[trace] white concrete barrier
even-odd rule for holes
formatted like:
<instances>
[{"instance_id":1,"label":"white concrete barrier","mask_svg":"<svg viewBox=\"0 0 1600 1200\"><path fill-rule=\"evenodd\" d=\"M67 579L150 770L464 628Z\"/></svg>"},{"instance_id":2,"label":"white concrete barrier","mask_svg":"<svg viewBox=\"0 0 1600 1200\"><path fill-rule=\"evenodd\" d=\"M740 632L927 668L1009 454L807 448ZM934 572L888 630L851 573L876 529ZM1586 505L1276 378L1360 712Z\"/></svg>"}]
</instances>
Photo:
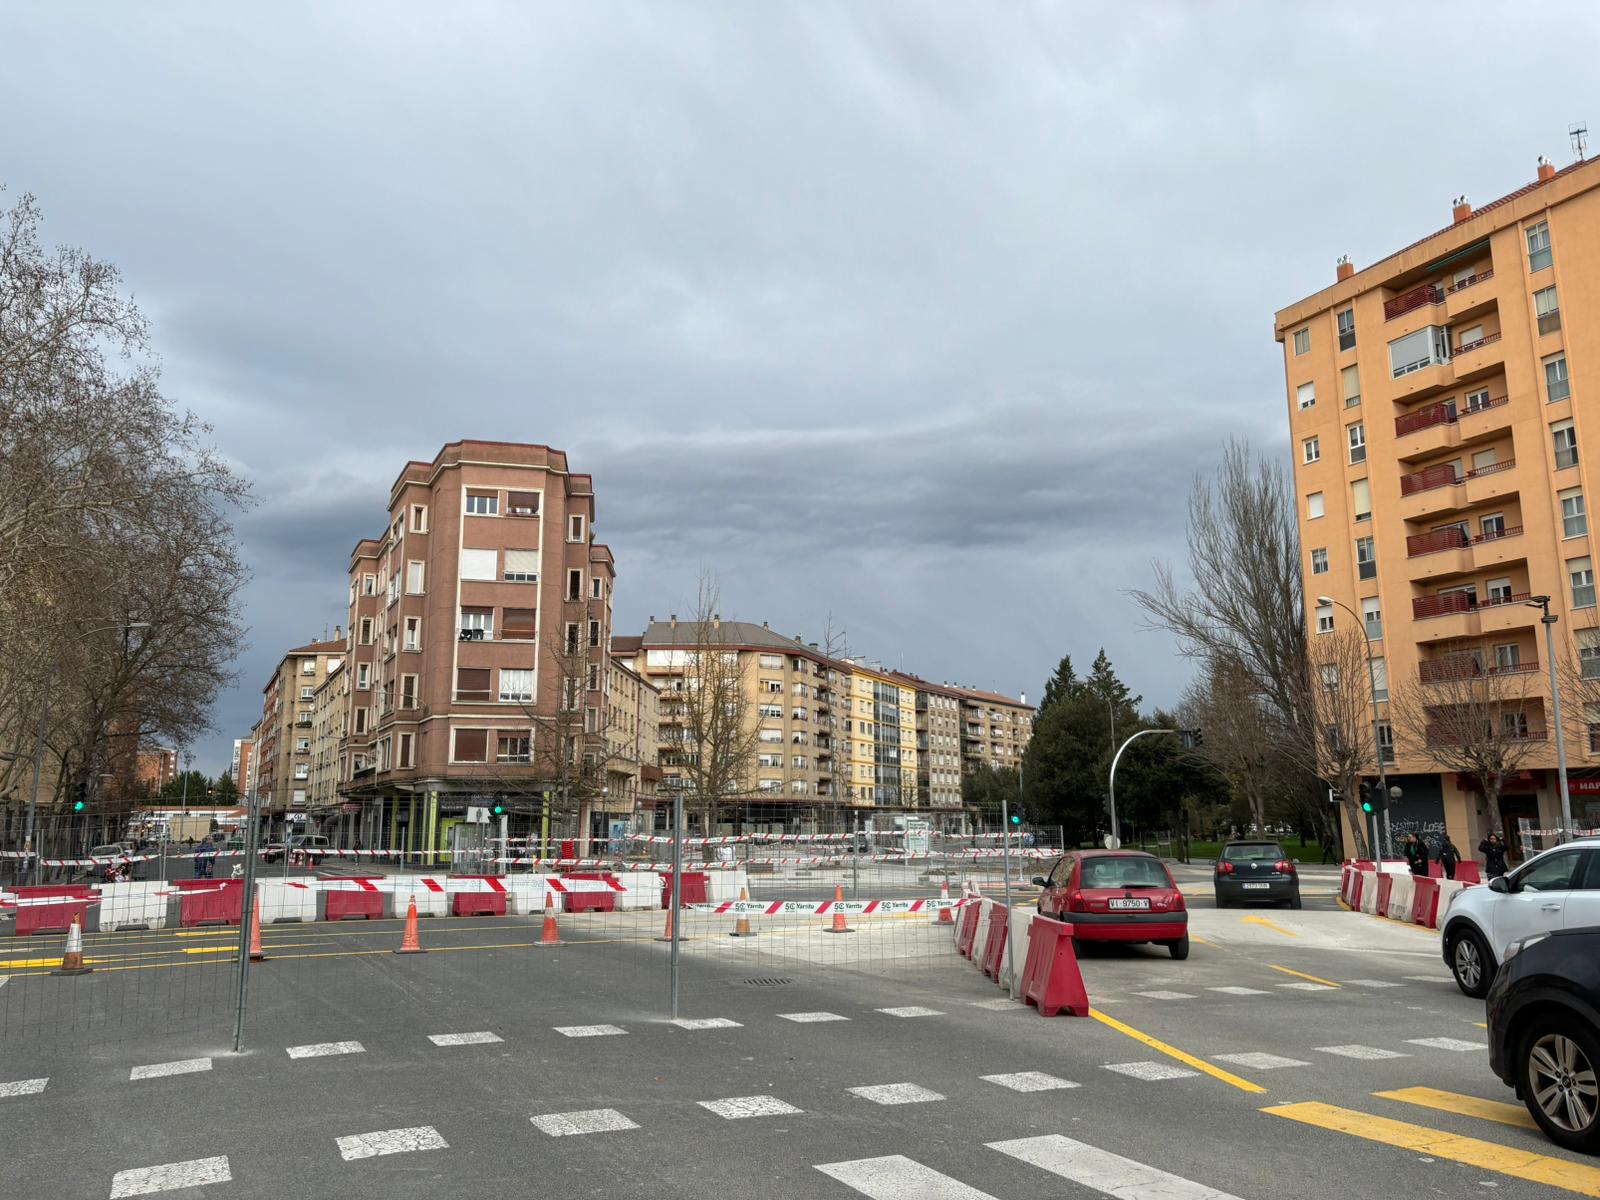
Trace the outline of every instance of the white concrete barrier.
<instances>
[{"instance_id":1,"label":"white concrete barrier","mask_svg":"<svg viewBox=\"0 0 1600 1200\"><path fill-rule=\"evenodd\" d=\"M1361 871L1362 889L1360 905L1360 911L1375 915L1377 910L1378 875L1377 871Z\"/></svg>"},{"instance_id":2,"label":"white concrete barrier","mask_svg":"<svg viewBox=\"0 0 1600 1200\"><path fill-rule=\"evenodd\" d=\"M103 931L134 928L158 929L166 926L170 885L159 881L105 883L96 887L102 901L99 906L99 929Z\"/></svg>"},{"instance_id":3,"label":"white concrete barrier","mask_svg":"<svg viewBox=\"0 0 1600 1200\"><path fill-rule=\"evenodd\" d=\"M1002 957L998 984L1014 999L1021 998L1021 987L1029 941L1029 931L1034 920L1039 915L1035 904L1025 904L1013 904L1009 917L1007 936L1008 942L1007 952Z\"/></svg>"},{"instance_id":4,"label":"white concrete barrier","mask_svg":"<svg viewBox=\"0 0 1600 1200\"><path fill-rule=\"evenodd\" d=\"M625 911L661 909L662 877L659 872L649 871L620 872L618 879L625 890L617 894L616 909Z\"/></svg>"},{"instance_id":5,"label":"white concrete barrier","mask_svg":"<svg viewBox=\"0 0 1600 1200\"><path fill-rule=\"evenodd\" d=\"M1383 914L1394 920L1410 923L1415 895L1415 877L1408 874L1403 876L1394 876L1392 881L1387 912Z\"/></svg>"},{"instance_id":6,"label":"white concrete barrier","mask_svg":"<svg viewBox=\"0 0 1600 1200\"><path fill-rule=\"evenodd\" d=\"M314 922L317 918L317 890L320 882L309 876L299 876L286 879L257 879L260 908L260 920L263 925L279 922ZM297 883L309 886L290 886Z\"/></svg>"},{"instance_id":7,"label":"white concrete barrier","mask_svg":"<svg viewBox=\"0 0 1600 1200\"><path fill-rule=\"evenodd\" d=\"M1467 884L1461 881L1445 880L1441 879L1438 883L1439 889L1439 896L1433 928L1442 928L1450 900L1455 895L1470 886L1478 886Z\"/></svg>"},{"instance_id":8,"label":"white concrete barrier","mask_svg":"<svg viewBox=\"0 0 1600 1200\"><path fill-rule=\"evenodd\" d=\"M715 903L738 900L741 888L748 888L748 875L744 869L734 869L708 872L708 902Z\"/></svg>"},{"instance_id":9,"label":"white concrete barrier","mask_svg":"<svg viewBox=\"0 0 1600 1200\"><path fill-rule=\"evenodd\" d=\"M541 874L517 875L506 876L501 880L508 894L508 912L514 915L536 915L543 912L546 900L546 892L551 891L555 912L562 911L562 896L548 887L551 876Z\"/></svg>"},{"instance_id":10,"label":"white concrete barrier","mask_svg":"<svg viewBox=\"0 0 1600 1200\"><path fill-rule=\"evenodd\" d=\"M450 909L450 899L446 892L447 881L445 877L428 877L404 875L398 875L382 886L393 894L392 910L397 916L405 917L410 903L414 898L418 916L447 916Z\"/></svg>"}]
</instances>

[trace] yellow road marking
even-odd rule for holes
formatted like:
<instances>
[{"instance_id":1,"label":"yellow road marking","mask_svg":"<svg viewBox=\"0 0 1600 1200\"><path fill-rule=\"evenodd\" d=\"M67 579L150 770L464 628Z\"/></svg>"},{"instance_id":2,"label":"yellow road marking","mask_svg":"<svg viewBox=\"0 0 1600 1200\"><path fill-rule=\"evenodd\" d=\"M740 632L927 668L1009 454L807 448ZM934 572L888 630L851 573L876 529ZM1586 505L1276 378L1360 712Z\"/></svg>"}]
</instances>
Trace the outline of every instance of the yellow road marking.
<instances>
[{"instance_id":1,"label":"yellow road marking","mask_svg":"<svg viewBox=\"0 0 1600 1200\"><path fill-rule=\"evenodd\" d=\"M1260 1111L1310 1125L1466 1165L1592 1197L1600 1197L1600 1168L1365 1113L1317 1102L1306 1102L1267 1107Z\"/></svg>"},{"instance_id":2,"label":"yellow road marking","mask_svg":"<svg viewBox=\"0 0 1600 1200\"><path fill-rule=\"evenodd\" d=\"M62 956L48 958L22 959L0 962L0 967L34 968L45 967L53 968L61 966ZM93 963L101 960L86 957L85 963Z\"/></svg>"},{"instance_id":3,"label":"yellow road marking","mask_svg":"<svg viewBox=\"0 0 1600 1200\"><path fill-rule=\"evenodd\" d=\"M1216 944L1202 937L1191 933L1190 938L1191 942L1196 943L1210 947L1215 947Z\"/></svg>"},{"instance_id":4,"label":"yellow road marking","mask_svg":"<svg viewBox=\"0 0 1600 1200\"><path fill-rule=\"evenodd\" d=\"M1274 964L1268 964L1271 969L1309 981L1333 988L1339 988L1344 986L1335 982Z\"/></svg>"},{"instance_id":5,"label":"yellow road marking","mask_svg":"<svg viewBox=\"0 0 1600 1200\"><path fill-rule=\"evenodd\" d=\"M1102 1023L1158 1051L1241 1090L1252 1093L1263 1093L1267 1090L1262 1086L1235 1075L1112 1018L1097 1009L1091 1009L1090 1015Z\"/></svg>"},{"instance_id":6,"label":"yellow road marking","mask_svg":"<svg viewBox=\"0 0 1600 1200\"><path fill-rule=\"evenodd\" d=\"M1528 1129L1538 1129L1537 1124L1524 1106L1496 1101L1425 1087L1414 1087L1374 1093L1377 1097L1464 1115Z\"/></svg>"},{"instance_id":7,"label":"yellow road marking","mask_svg":"<svg viewBox=\"0 0 1600 1200\"><path fill-rule=\"evenodd\" d=\"M1294 932L1283 928L1266 918L1252 915L1241 918L1241 923L1250 923L1260 925L1284 936L1293 938L1299 935Z\"/></svg>"}]
</instances>

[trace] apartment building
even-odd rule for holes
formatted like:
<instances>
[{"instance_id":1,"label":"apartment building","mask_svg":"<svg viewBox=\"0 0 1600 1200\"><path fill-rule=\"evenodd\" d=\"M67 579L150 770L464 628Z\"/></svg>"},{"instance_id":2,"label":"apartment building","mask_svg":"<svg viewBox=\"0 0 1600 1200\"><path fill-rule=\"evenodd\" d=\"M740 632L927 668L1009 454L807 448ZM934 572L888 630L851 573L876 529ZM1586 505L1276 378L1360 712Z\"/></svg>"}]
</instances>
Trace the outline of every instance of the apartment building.
<instances>
[{"instance_id":1,"label":"apartment building","mask_svg":"<svg viewBox=\"0 0 1600 1200\"><path fill-rule=\"evenodd\" d=\"M952 687L960 706L961 752L964 772L982 766L1017 769L1021 763L1023 753L1031 737L1036 710L1027 704L1025 695L1015 698L971 688Z\"/></svg>"},{"instance_id":2,"label":"apartment building","mask_svg":"<svg viewBox=\"0 0 1600 1200\"><path fill-rule=\"evenodd\" d=\"M331 668L314 693L312 709L310 785L307 800L307 810L323 833L330 833L330 826L343 822L353 835L353 823L341 809L341 798L338 793L339 771L339 748L349 700L349 673L341 668Z\"/></svg>"},{"instance_id":3,"label":"apartment building","mask_svg":"<svg viewBox=\"0 0 1600 1200\"><path fill-rule=\"evenodd\" d=\"M914 691L915 703L917 794L927 808L949 811L960 811L962 766L961 747L961 698L958 692L947 685L934 684L913 675L895 672L896 679Z\"/></svg>"},{"instance_id":4,"label":"apartment building","mask_svg":"<svg viewBox=\"0 0 1600 1200\"><path fill-rule=\"evenodd\" d=\"M178 751L174 748L137 749L134 759L134 794L145 796L157 795L178 776Z\"/></svg>"},{"instance_id":5,"label":"apartment building","mask_svg":"<svg viewBox=\"0 0 1600 1200\"><path fill-rule=\"evenodd\" d=\"M843 722L844 753L849 764L847 799L853 804L902 809L925 807L919 803L916 692L913 682L885 669L880 662L852 657L840 696L849 707Z\"/></svg>"},{"instance_id":6,"label":"apartment building","mask_svg":"<svg viewBox=\"0 0 1600 1200\"><path fill-rule=\"evenodd\" d=\"M1379 737L1392 783L1404 792L1390 814L1397 831L1448 832L1464 850L1499 829L1514 848L1519 818L1552 828L1560 814L1545 646L1534 596L1549 596L1560 658L1573 648L1600 673L1593 547L1586 514L1587 477L1600 457L1600 410L1581 364L1600 357L1600 309L1588 309L1600 264L1600 162L1578 162L1560 170L1540 159L1534 181L1484 206L1457 198L1449 225L1360 270L1341 258L1332 285L1276 313L1274 335L1283 348L1310 645L1338 629L1360 627L1369 639L1381 715ZM1451 682L1464 676L1509 678L1527 699L1520 712L1500 712L1508 737L1529 743L1520 770L1491 810L1474 778L1441 769L1436 755L1446 734ZM1567 740L1574 814L1586 826L1600 818L1600 738L1589 736L1582 704L1573 703ZM1419 695L1429 723L1420 739L1403 735L1414 723L1391 709L1405 695Z\"/></svg>"},{"instance_id":7,"label":"apartment building","mask_svg":"<svg viewBox=\"0 0 1600 1200\"><path fill-rule=\"evenodd\" d=\"M607 747L605 769L607 780L602 809L609 825L608 836L618 836L618 824L627 829L652 828L662 771L659 765L660 741L660 689L617 655L617 643L636 639L612 638L613 651L608 671L605 736Z\"/></svg>"},{"instance_id":8,"label":"apartment building","mask_svg":"<svg viewBox=\"0 0 1600 1200\"><path fill-rule=\"evenodd\" d=\"M286 652L263 689L263 713L255 733L254 767L255 775L253 795L263 813L304 814L310 792L315 697L318 688L331 672L339 671L347 653L341 631L336 628L334 638L326 641L314 641Z\"/></svg>"},{"instance_id":9,"label":"apartment building","mask_svg":"<svg viewBox=\"0 0 1600 1200\"><path fill-rule=\"evenodd\" d=\"M245 796L251 795L254 743L253 738L234 739L229 773L240 795Z\"/></svg>"},{"instance_id":10,"label":"apartment building","mask_svg":"<svg viewBox=\"0 0 1600 1200\"><path fill-rule=\"evenodd\" d=\"M603 795L608 661L614 564L609 548L594 540L595 500L591 477L571 471L566 454L542 445L467 440L449 443L430 461L408 461L391 487L382 535L357 542L349 561L350 681L340 756L340 793L361 808L355 835L366 844L429 851L457 849L473 831L459 829L470 807L504 804L512 837L534 828L548 792L557 808L570 802L578 828L605 832L593 797Z\"/></svg>"}]
</instances>

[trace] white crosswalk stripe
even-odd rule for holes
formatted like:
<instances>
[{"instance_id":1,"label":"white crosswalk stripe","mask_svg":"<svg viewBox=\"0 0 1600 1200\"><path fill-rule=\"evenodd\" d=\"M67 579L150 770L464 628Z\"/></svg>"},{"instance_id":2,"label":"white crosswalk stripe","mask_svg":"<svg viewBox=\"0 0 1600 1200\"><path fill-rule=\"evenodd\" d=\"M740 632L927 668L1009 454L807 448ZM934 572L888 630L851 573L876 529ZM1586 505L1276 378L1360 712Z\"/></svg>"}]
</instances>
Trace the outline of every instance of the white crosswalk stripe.
<instances>
[{"instance_id":1,"label":"white crosswalk stripe","mask_svg":"<svg viewBox=\"0 0 1600 1200\"><path fill-rule=\"evenodd\" d=\"M198 1058L131 1068L130 1081L208 1071L212 1071L212 1059L208 1057Z\"/></svg>"},{"instance_id":2,"label":"white crosswalk stripe","mask_svg":"<svg viewBox=\"0 0 1600 1200\"><path fill-rule=\"evenodd\" d=\"M902 1154L817 1165L816 1169L873 1200L996 1200L991 1194L979 1190L903 1155Z\"/></svg>"},{"instance_id":3,"label":"white crosswalk stripe","mask_svg":"<svg viewBox=\"0 0 1600 1200\"><path fill-rule=\"evenodd\" d=\"M1374 1061L1376 1060L1409 1057L1405 1053L1369 1046L1353 1044L1349 1045L1327 1046L1313 1048L1320 1052L1353 1059Z\"/></svg>"},{"instance_id":4,"label":"white crosswalk stripe","mask_svg":"<svg viewBox=\"0 0 1600 1200\"><path fill-rule=\"evenodd\" d=\"M989 1148L1106 1195L1127 1200L1238 1200L1230 1194L1060 1135L1047 1135L988 1143Z\"/></svg>"},{"instance_id":5,"label":"white crosswalk stripe","mask_svg":"<svg viewBox=\"0 0 1600 1200\"><path fill-rule=\"evenodd\" d=\"M1407 1044L1416 1045L1434 1049L1462 1052L1473 1051L1483 1051L1487 1048L1483 1042L1477 1042L1451 1037L1429 1037L1431 1038L1407 1039Z\"/></svg>"},{"instance_id":6,"label":"white crosswalk stripe","mask_svg":"<svg viewBox=\"0 0 1600 1200\"><path fill-rule=\"evenodd\" d=\"M1344 981L1347 986L1357 986L1380 989L1403 987L1402 983L1396 981L1373 979L1353 979Z\"/></svg>"},{"instance_id":7,"label":"white crosswalk stripe","mask_svg":"<svg viewBox=\"0 0 1600 1200\"><path fill-rule=\"evenodd\" d=\"M117 1172L112 1181L110 1200L120 1200L124 1198L180 1189L191 1189L210 1184L230 1182L232 1178L228 1159L225 1155L211 1158L184 1161Z\"/></svg>"},{"instance_id":8,"label":"white crosswalk stripe","mask_svg":"<svg viewBox=\"0 0 1600 1200\"><path fill-rule=\"evenodd\" d=\"M343 1160L348 1161L401 1153L448 1148L448 1144L433 1126L421 1126L338 1137L335 1141Z\"/></svg>"},{"instance_id":9,"label":"white crosswalk stripe","mask_svg":"<svg viewBox=\"0 0 1600 1200\"><path fill-rule=\"evenodd\" d=\"M1216 987L1209 987L1205 990L1233 996L1262 995L1272 994L1264 990L1241 986L1218 986Z\"/></svg>"},{"instance_id":10,"label":"white crosswalk stripe","mask_svg":"<svg viewBox=\"0 0 1600 1200\"><path fill-rule=\"evenodd\" d=\"M1133 994L1142 997L1157 1000L1183 1000L1195 998L1193 994L1165 990L1138 991Z\"/></svg>"}]
</instances>

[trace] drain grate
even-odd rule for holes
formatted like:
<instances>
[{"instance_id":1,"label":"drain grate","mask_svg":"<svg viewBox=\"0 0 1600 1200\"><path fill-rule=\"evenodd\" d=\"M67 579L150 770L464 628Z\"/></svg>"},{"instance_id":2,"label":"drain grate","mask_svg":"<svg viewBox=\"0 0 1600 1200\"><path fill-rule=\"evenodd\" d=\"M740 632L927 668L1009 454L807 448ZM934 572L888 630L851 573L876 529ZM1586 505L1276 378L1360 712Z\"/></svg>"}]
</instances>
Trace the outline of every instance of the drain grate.
<instances>
[{"instance_id":1,"label":"drain grate","mask_svg":"<svg viewBox=\"0 0 1600 1200\"><path fill-rule=\"evenodd\" d=\"M753 987L778 987L790 985L795 981L791 978L777 977L757 977L744 980L745 985Z\"/></svg>"}]
</instances>

